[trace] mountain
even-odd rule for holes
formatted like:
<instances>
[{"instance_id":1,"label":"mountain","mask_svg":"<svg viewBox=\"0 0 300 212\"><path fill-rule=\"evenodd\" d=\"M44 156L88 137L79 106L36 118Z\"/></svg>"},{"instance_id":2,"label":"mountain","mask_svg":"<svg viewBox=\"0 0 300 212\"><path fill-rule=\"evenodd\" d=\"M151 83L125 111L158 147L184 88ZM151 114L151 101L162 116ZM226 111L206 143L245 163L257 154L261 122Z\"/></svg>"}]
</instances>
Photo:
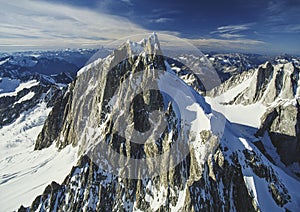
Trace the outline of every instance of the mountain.
<instances>
[{"instance_id":1,"label":"mountain","mask_svg":"<svg viewBox=\"0 0 300 212\"><path fill-rule=\"evenodd\" d=\"M47 103L47 107L52 107L59 96L62 96L66 89L68 84L72 82L78 70L94 55L97 50L84 50L86 49L68 50L62 50L39 52L20 52L9 54L0 54L0 127L13 123L24 112L29 110L34 107L39 103L43 101ZM98 56L105 55L109 50L100 49L97 53Z\"/></svg>"},{"instance_id":2,"label":"mountain","mask_svg":"<svg viewBox=\"0 0 300 212\"><path fill-rule=\"evenodd\" d=\"M97 53L97 57L103 57L108 54L109 54L109 50L103 48L99 49L80 49L70 50L72 49L49 51L22 52L10 53L12 54L4 53L0 54L0 66L1 74L7 77L12 77L20 73L24 74L28 72L31 73L37 73L47 75L59 74L62 72L69 73L73 77L75 77L78 70L86 64L91 57Z\"/></svg>"},{"instance_id":3,"label":"mountain","mask_svg":"<svg viewBox=\"0 0 300 212\"><path fill-rule=\"evenodd\" d=\"M233 77L216 89L212 91L210 95L215 96L226 92L232 94L224 95L221 103L227 105L227 110L231 107L242 105L246 108L260 106L264 112L257 117L260 118L260 125L257 125L258 129L255 134L262 142L261 147L266 156L272 160L275 164L280 165L282 162L290 171L299 176L299 152L300 148L299 135L299 94L298 90L299 80L299 59L284 57L279 57L272 61L268 61L261 65L256 69L245 72L240 75ZM245 84L234 92L227 91L231 88L233 91L241 81Z\"/></svg>"},{"instance_id":4,"label":"mountain","mask_svg":"<svg viewBox=\"0 0 300 212\"><path fill-rule=\"evenodd\" d=\"M220 78L224 81L228 80L231 76L237 75L247 70L256 68L259 65L269 59L265 57L260 55L246 54L237 53L233 54L234 53L230 54L208 54L206 55L208 59L209 59L213 66L220 75Z\"/></svg>"},{"instance_id":5,"label":"mountain","mask_svg":"<svg viewBox=\"0 0 300 212\"><path fill-rule=\"evenodd\" d=\"M41 194L37 196L30 206L20 206L19 211L173 211L298 211L300 198L299 191L300 183L298 178L286 170L284 165L274 160L275 153L270 155L270 147L266 145L271 137L270 133L279 131L281 135L284 124L281 117L285 120L288 113L278 113L273 116L258 114L254 118L263 117L261 128L228 121L225 117L232 118L227 111L222 111L222 107L246 109L257 109L275 98L281 95L276 93L267 98L263 92L269 92L267 84L274 78L269 63L230 78L217 88L208 88L202 79L173 59L164 57L156 34L152 34L148 38L136 43L128 41L115 50L108 57L97 60L79 71L76 79L69 87L65 94L58 98L39 135L35 145L36 152L51 153L55 147L61 151L76 149L78 157L77 162L62 181L49 183ZM294 83L282 83L281 91L286 91L286 86ZM212 96L203 97L200 93L204 93ZM282 81L289 78L283 74ZM297 122L292 120L291 125Z\"/></svg>"},{"instance_id":6,"label":"mountain","mask_svg":"<svg viewBox=\"0 0 300 212\"><path fill-rule=\"evenodd\" d=\"M68 85L75 79L68 73L62 72L58 74L45 75L37 72L32 72L26 68L34 65L35 57L27 57L33 53L15 53L5 59L0 66L0 152L0 199L1 211L7 211L16 210L21 202L28 202L32 201L31 196L34 196L43 191L45 185L54 180L61 181L63 176L70 170L67 167L74 165L72 162L76 156L75 151L65 151L58 153L54 147L50 153L48 148L46 154L42 151L33 151L37 136L42 129L45 121L53 108L54 111L56 103L68 90ZM58 62L55 66L56 70L63 70ZM27 195L19 195L19 190L23 190ZM52 174L46 173L46 171L52 172ZM43 55L50 54L44 52Z\"/></svg>"}]
</instances>

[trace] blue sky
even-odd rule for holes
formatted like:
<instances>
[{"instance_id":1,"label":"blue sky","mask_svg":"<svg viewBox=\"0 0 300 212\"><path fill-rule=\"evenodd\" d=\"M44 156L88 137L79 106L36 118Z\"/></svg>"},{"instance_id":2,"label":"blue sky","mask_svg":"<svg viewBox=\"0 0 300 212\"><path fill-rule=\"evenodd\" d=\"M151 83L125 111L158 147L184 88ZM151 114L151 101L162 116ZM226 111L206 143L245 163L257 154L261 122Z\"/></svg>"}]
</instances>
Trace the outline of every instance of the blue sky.
<instances>
[{"instance_id":1,"label":"blue sky","mask_svg":"<svg viewBox=\"0 0 300 212\"><path fill-rule=\"evenodd\" d=\"M0 29L0 48L4 51L10 50L64 48L89 48L98 47L120 38L143 33L148 33L153 31L173 35L186 40L202 50L229 51L235 51L255 53L281 53L300 54L300 0L254 0L242 1L238 0L216 1L211 0L207 1L193 0L182 1L174 0L154 0L150 1L140 0L58 0L0 0L1 6L0 14L1 18Z\"/></svg>"}]
</instances>

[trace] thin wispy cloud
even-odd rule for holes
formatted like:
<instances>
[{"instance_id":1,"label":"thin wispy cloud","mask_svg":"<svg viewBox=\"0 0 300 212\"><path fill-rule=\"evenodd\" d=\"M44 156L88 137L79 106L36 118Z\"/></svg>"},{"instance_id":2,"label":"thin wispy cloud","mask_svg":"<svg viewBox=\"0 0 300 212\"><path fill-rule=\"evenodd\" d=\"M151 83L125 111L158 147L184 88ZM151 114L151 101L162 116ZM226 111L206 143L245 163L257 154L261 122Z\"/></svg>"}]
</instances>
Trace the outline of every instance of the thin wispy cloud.
<instances>
[{"instance_id":1,"label":"thin wispy cloud","mask_svg":"<svg viewBox=\"0 0 300 212\"><path fill-rule=\"evenodd\" d=\"M168 18L159 18L151 21L154 21L152 22L159 23L166 23L171 21L174 19Z\"/></svg>"},{"instance_id":2,"label":"thin wispy cloud","mask_svg":"<svg viewBox=\"0 0 300 212\"><path fill-rule=\"evenodd\" d=\"M226 33L218 35L223 38L232 39L237 38L241 38L245 36L240 34L235 34Z\"/></svg>"},{"instance_id":3,"label":"thin wispy cloud","mask_svg":"<svg viewBox=\"0 0 300 212\"><path fill-rule=\"evenodd\" d=\"M299 19L300 1L294 0L284 0L286 1L278 0L271 0L273 1L269 1L266 10L265 18L266 16L266 22L270 25L276 26L277 25L289 23L292 24L299 23Z\"/></svg>"},{"instance_id":4,"label":"thin wispy cloud","mask_svg":"<svg viewBox=\"0 0 300 212\"><path fill-rule=\"evenodd\" d=\"M174 19L168 17L172 17L176 15L180 14L180 11L176 10L168 10L161 8L157 8L159 9L154 9L152 10L150 15L145 16L146 19L148 19L147 21L154 24L159 24L172 22Z\"/></svg>"},{"instance_id":5,"label":"thin wispy cloud","mask_svg":"<svg viewBox=\"0 0 300 212\"><path fill-rule=\"evenodd\" d=\"M48 47L55 46L79 47L82 45L99 45L125 36L124 35L144 33L146 30L132 23L126 19L118 16L97 13L90 10L63 5L58 5L40 1L22 0L24 1L10 0L12 1L2 2L0 14L1 18L0 29L0 46L13 46L20 45Z\"/></svg>"},{"instance_id":6,"label":"thin wispy cloud","mask_svg":"<svg viewBox=\"0 0 300 212\"><path fill-rule=\"evenodd\" d=\"M286 30L290 32L295 32L299 33L300 31L300 24L298 25L288 25L286 26Z\"/></svg>"},{"instance_id":7,"label":"thin wispy cloud","mask_svg":"<svg viewBox=\"0 0 300 212\"><path fill-rule=\"evenodd\" d=\"M252 25L254 25L254 23L246 23L248 24L234 25L219 26L216 30L211 32L210 34L216 35L221 38L224 38L230 40L234 40L241 41L241 38L247 37L243 34L243 31L250 30Z\"/></svg>"},{"instance_id":8,"label":"thin wispy cloud","mask_svg":"<svg viewBox=\"0 0 300 212\"><path fill-rule=\"evenodd\" d=\"M212 34L217 33L222 33L231 34L247 30L251 29L249 28L254 24L252 23L246 23L248 24L234 25L230 25L222 26L218 27L216 31L211 32Z\"/></svg>"},{"instance_id":9,"label":"thin wispy cloud","mask_svg":"<svg viewBox=\"0 0 300 212\"><path fill-rule=\"evenodd\" d=\"M252 48L256 47L258 45L265 45L266 43L262 41L250 39L237 39L233 40L221 39L210 38L208 39L190 39L189 41L193 43L193 44L197 46L214 47L222 48L226 47L230 47L231 49Z\"/></svg>"},{"instance_id":10,"label":"thin wispy cloud","mask_svg":"<svg viewBox=\"0 0 300 212\"><path fill-rule=\"evenodd\" d=\"M206 50L207 49L211 50L228 51L228 50L235 51L238 49L240 50L247 51L259 50L261 52L265 51L266 47L268 44L263 41L251 39L236 39L232 40L224 39L209 38L205 39L201 38L202 39L190 39L189 42L190 42L194 45L200 48L200 50L202 49Z\"/></svg>"}]
</instances>

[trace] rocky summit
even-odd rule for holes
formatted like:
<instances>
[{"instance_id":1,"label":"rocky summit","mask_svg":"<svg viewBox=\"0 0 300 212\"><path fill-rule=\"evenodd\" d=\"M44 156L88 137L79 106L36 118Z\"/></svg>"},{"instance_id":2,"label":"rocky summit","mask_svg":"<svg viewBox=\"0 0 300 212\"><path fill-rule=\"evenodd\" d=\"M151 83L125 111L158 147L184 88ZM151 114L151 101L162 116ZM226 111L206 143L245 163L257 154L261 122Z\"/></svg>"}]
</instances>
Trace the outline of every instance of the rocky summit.
<instances>
[{"instance_id":1,"label":"rocky summit","mask_svg":"<svg viewBox=\"0 0 300 212\"><path fill-rule=\"evenodd\" d=\"M220 85L215 84L216 80L212 79L214 87L205 86L209 77L202 78L175 59L164 56L158 37L155 33L138 43L127 41L105 58L99 59L81 69L76 78L62 94L58 96L35 142L35 151L46 154L54 148L60 152L70 149L76 149L77 153L76 163L61 183L54 181L45 187L43 192L29 205L21 205L18 211L296 211L300 210L299 179L291 167L297 168L299 162L298 127L298 102L293 100L298 96L297 86L299 69L291 63L273 65L268 63L244 72L235 74ZM233 94L229 98L224 98L223 106L241 105L250 105L260 102L269 108L261 118L261 126L257 128L250 127L227 120L227 115L216 111L203 95L207 94L211 98L222 95L229 91ZM235 89L243 81L249 81L247 88ZM270 153L270 147L277 148L274 154ZM294 104L288 104L287 98ZM279 154L279 159L274 156Z\"/></svg>"}]
</instances>

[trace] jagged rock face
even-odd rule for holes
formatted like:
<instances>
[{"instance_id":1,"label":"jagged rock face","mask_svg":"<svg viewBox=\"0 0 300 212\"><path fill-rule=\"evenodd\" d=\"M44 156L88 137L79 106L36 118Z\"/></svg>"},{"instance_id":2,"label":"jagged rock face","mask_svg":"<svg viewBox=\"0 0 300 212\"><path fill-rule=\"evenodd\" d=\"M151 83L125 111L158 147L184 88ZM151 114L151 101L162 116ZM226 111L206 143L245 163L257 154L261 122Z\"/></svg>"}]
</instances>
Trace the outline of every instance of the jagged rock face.
<instances>
[{"instance_id":1,"label":"jagged rock face","mask_svg":"<svg viewBox=\"0 0 300 212\"><path fill-rule=\"evenodd\" d=\"M244 104L244 105L256 103L256 102L260 101L264 104L268 104L274 102L277 98L286 99L292 99L298 96L297 89L298 89L299 71L298 67L294 64L290 62L285 64L272 65L269 61L267 63L259 67L254 74L250 86L240 93L229 102L229 104Z\"/></svg>"},{"instance_id":2,"label":"jagged rock face","mask_svg":"<svg viewBox=\"0 0 300 212\"><path fill-rule=\"evenodd\" d=\"M62 131L65 138L57 144L61 147L71 143L76 145L79 141L84 147L87 139L81 136L86 125L95 128L107 121L108 121L108 114L112 112L110 102L116 93L122 82L123 81L132 74L143 71L142 80L150 79L156 77L151 70L156 69L165 70L162 54L159 52L153 52L161 50L153 50L150 44L145 43L145 51L150 53L144 57L141 55L139 56L131 55L130 43L127 43L114 52L111 57L102 62L95 68L97 70L89 70L83 73L79 76L75 85L71 110L68 116ZM134 98L134 101L147 101L155 98L158 94L154 92L142 93L140 100ZM136 114L136 111L140 108L134 108L135 110L133 117L135 125L139 123L146 125L146 122L143 121L142 114ZM134 83L125 89L128 90L120 90L124 96L133 96L135 90ZM147 104L149 109L154 106L156 107L162 104L162 100L158 102L153 101ZM138 126L141 128L148 127L146 126ZM131 110L128 108L124 108L124 110ZM118 106L122 109L122 104ZM138 121L136 117L141 118ZM134 103L132 107L136 107ZM129 58L125 60L122 58ZM68 129L71 130L66 133Z\"/></svg>"},{"instance_id":3,"label":"jagged rock face","mask_svg":"<svg viewBox=\"0 0 300 212\"><path fill-rule=\"evenodd\" d=\"M268 188L268 193L273 201L283 209L290 202L291 198L288 190L270 166L263 164L261 156L259 156L253 151L246 150L234 153L230 153L227 148L220 145L215 149L214 153L209 156L205 164L202 172L198 172L197 164L194 160L193 150L184 161L167 173L163 174L151 179L124 179L107 172L91 161L89 157L83 156L69 174L61 185L54 182L46 188L43 194L37 197L29 208L21 207L19 211L25 211L29 209L33 211L51 211L55 210L62 211L79 211L83 210L92 211L134 211L138 210L145 211L243 211L260 211L260 208L254 195L253 190L249 190L245 183L245 170L250 170L257 175L260 180L265 181Z\"/></svg>"},{"instance_id":4,"label":"jagged rock face","mask_svg":"<svg viewBox=\"0 0 300 212\"><path fill-rule=\"evenodd\" d=\"M257 103L265 105L267 110L261 119L261 125L256 134L257 138L264 140L263 138L265 134L269 137L272 144L280 157L280 161L287 166L293 166L292 170L295 174L299 175L299 167L299 114L299 107L298 103L299 93L299 65L298 63L286 60L279 62L267 62L263 65L259 66L258 69L249 71L233 77L228 80L220 86L208 94L211 96L218 96L235 87L241 83L246 83L248 86L238 94L237 92L230 102L221 102L226 105L234 105L241 104L247 106ZM276 161L277 155L271 156L266 153L266 156L272 160ZM268 142L259 144L264 149L268 149ZM250 81L249 85L246 81Z\"/></svg>"},{"instance_id":5,"label":"jagged rock face","mask_svg":"<svg viewBox=\"0 0 300 212\"><path fill-rule=\"evenodd\" d=\"M246 106L257 103L258 104L264 104L267 108L267 110L261 118L261 126L257 131L256 135L260 142L256 143L257 147L275 164L282 166L286 166L284 169L299 176L299 110L298 100L299 96L298 84L299 78L299 64L292 62L284 61L284 63L279 63L275 65L268 62L261 66L256 70L245 72L240 75L231 78L220 86L212 91L209 95L214 96L220 95L232 88L243 82L247 84L246 80L251 82L249 84L242 92L236 94L232 100L223 104L242 104ZM275 154L271 153L269 154L267 150L274 149ZM255 113L253 110L251 113Z\"/></svg>"},{"instance_id":6,"label":"jagged rock face","mask_svg":"<svg viewBox=\"0 0 300 212\"><path fill-rule=\"evenodd\" d=\"M54 141L60 149L71 144L80 146L80 159L61 185L54 182L45 189L44 193L36 198L30 207L19 210L48 211L180 211L259 211L266 206L258 204L257 193L253 185L253 176L261 183L263 195L268 195L271 203L283 210L297 207L297 197L292 201L293 195L286 187L283 180L277 177L273 167L257 149L252 149L248 143L235 136L229 122L225 122L226 126L224 134L213 134L213 128L202 130L201 125L217 117L200 95L193 91L197 98L195 102L207 116L202 116L197 126L197 130L193 132L192 127L187 130L191 135L181 131L180 124L183 117L178 112L178 107L164 91L155 89L139 90L138 84L144 88L161 87L159 80L150 85L151 79L163 79L155 69L166 71L167 66L161 52L156 36L151 36L148 40L144 40L142 44L143 49L141 53L136 54L135 44L128 42L123 45L110 56L105 59L96 61L93 66L88 67L80 72L74 85L64 97L57 101L54 107L58 110L50 115L39 137L36 149L47 147ZM175 148L175 156L164 158L157 167L150 159L170 151L179 145L175 142L178 137L182 138L182 142L189 142L188 151L186 155L179 148ZM146 142L138 143L131 141L135 132L146 133L152 126L154 122L156 126L165 126L153 129L159 132L157 138L152 135L146 136ZM128 163L130 159L146 160L147 170ZM154 110L164 114L166 120L151 117ZM129 105L121 101L124 97L133 99ZM177 156L182 156L180 162L173 166ZM121 164L120 172L115 173L114 168ZM110 161L106 159L107 155L116 160ZM144 174L149 170L157 175ZM114 152L118 154L119 158L113 157ZM130 111L127 116L124 111ZM126 131L131 136L129 140ZM161 124L166 121L166 125Z\"/></svg>"},{"instance_id":7,"label":"jagged rock face","mask_svg":"<svg viewBox=\"0 0 300 212\"><path fill-rule=\"evenodd\" d=\"M199 180L196 180L193 164L189 156L172 171L164 175L158 176L152 179L140 179L136 180L124 179L108 174L90 161L88 157L81 158L78 166L74 167L71 172L62 185L58 185L54 182L46 188L43 194L35 199L29 210L45 210L78 211L82 210L93 211L130 211L138 209L142 211L168 211L172 210L187 211L215 211L221 209L225 211L236 210L241 210L254 211L259 210L252 203L252 199L248 192L243 180L243 175L237 157L235 157L236 163L231 165L225 160L221 149L219 147L205 165L204 171ZM151 201L156 201L160 204L155 208L150 208ZM176 209L177 204L181 206Z\"/></svg>"},{"instance_id":8,"label":"jagged rock face","mask_svg":"<svg viewBox=\"0 0 300 212\"><path fill-rule=\"evenodd\" d=\"M87 122L86 118L89 117L91 122L88 125L92 127L96 127L106 121L107 121L107 114L111 112L108 104L122 81L131 73L135 73L144 70L144 79L146 79L157 76L152 76L151 69L156 69L165 70L164 60L160 49L146 42L155 42L157 41L144 40L145 50L148 54L144 57L141 55L137 57L135 53L131 56L132 52L130 43L126 43L117 50L113 52L113 54L105 60L99 62L97 66L81 74L77 79L74 87L69 90L73 94L69 96L68 104L70 105L70 110L66 114L66 118L60 131L60 136L58 133L54 133L58 139L57 145L61 148L71 143L75 145L80 141L83 145L86 141L80 137L84 132L82 131ZM51 129L47 127L47 123L45 128L39 137L45 138L52 133ZM145 101L149 98L156 99L150 96L154 93L146 94L142 94ZM126 92L130 95L131 90L128 87ZM38 143L49 143L40 139ZM65 107L61 107L60 113L62 113ZM93 113L94 114L85 114L86 111ZM151 102L151 105L156 105L156 102ZM52 143L55 139L53 136Z\"/></svg>"},{"instance_id":9,"label":"jagged rock face","mask_svg":"<svg viewBox=\"0 0 300 212\"><path fill-rule=\"evenodd\" d=\"M249 194L247 189L244 183L243 175L241 167L238 161L237 155L232 155L234 163L229 165L228 161L224 158L224 151L222 148L218 148L214 154L210 157L206 164L204 173L199 180L193 182L189 188L190 194L189 194L192 200L193 211L216 211L220 210L225 211L237 210L238 211L242 210L251 211L257 211L258 209L254 202L252 204L252 198ZM231 202L227 200L234 200Z\"/></svg>"},{"instance_id":10,"label":"jagged rock face","mask_svg":"<svg viewBox=\"0 0 300 212\"><path fill-rule=\"evenodd\" d=\"M273 144L281 158L281 161L286 165L290 165L294 163L300 163L300 157L299 126L299 111L300 109L297 101L296 104L282 103L278 105L274 108L270 108L265 114L262 118L262 124L261 128L257 131L257 136L263 136L267 132Z\"/></svg>"},{"instance_id":11,"label":"jagged rock face","mask_svg":"<svg viewBox=\"0 0 300 212\"><path fill-rule=\"evenodd\" d=\"M62 127L62 123L64 123L67 114L70 107L70 102L68 101L71 101L72 97L73 84L70 84L69 89L69 90L65 92L57 98L56 98L54 103L53 104L53 108L44 124L43 128L38 137L35 144L35 150L41 150L41 149L49 147L58 136Z\"/></svg>"}]
</instances>

